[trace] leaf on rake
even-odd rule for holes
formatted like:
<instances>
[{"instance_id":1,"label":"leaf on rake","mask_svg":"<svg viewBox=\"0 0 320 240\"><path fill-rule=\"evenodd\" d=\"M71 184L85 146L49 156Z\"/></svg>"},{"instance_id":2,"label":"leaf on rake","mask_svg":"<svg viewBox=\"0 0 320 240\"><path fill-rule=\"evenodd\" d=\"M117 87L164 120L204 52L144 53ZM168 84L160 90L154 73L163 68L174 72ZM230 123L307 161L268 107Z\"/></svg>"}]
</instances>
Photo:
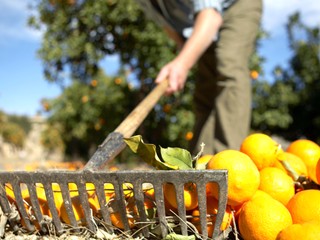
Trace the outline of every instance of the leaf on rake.
<instances>
[{"instance_id":1,"label":"leaf on rake","mask_svg":"<svg viewBox=\"0 0 320 240\"><path fill-rule=\"evenodd\" d=\"M171 165L178 167L178 169L183 170L193 169L193 160L191 155L190 152L182 148L175 148L170 147L166 148L160 148L162 157L164 162Z\"/></svg>"},{"instance_id":2,"label":"leaf on rake","mask_svg":"<svg viewBox=\"0 0 320 240\"><path fill-rule=\"evenodd\" d=\"M161 161L161 160L157 154L156 150L156 146L153 144L148 144L144 143L142 138L141 135L137 135L129 138L124 138L124 141L131 150L132 151L142 158L145 162L160 170L172 170L177 169L177 167Z\"/></svg>"}]
</instances>

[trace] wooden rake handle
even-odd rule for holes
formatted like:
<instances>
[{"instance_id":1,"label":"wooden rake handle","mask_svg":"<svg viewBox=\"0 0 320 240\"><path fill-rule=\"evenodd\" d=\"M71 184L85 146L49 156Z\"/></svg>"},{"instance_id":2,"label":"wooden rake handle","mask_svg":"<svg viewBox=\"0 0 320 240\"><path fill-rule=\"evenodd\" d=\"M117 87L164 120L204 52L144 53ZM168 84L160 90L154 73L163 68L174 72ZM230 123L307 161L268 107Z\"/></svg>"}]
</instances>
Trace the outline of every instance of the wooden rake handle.
<instances>
[{"instance_id":1,"label":"wooden rake handle","mask_svg":"<svg viewBox=\"0 0 320 240\"><path fill-rule=\"evenodd\" d=\"M107 163L113 159L125 148L125 144L122 138L127 138L132 136L132 135L144 120L163 94L164 94L168 86L168 82L169 81L165 80L160 83L140 102L112 133L111 132L90 159L85 166L83 170L99 170L103 169Z\"/></svg>"},{"instance_id":2,"label":"wooden rake handle","mask_svg":"<svg viewBox=\"0 0 320 240\"><path fill-rule=\"evenodd\" d=\"M131 137L133 133L134 133L144 120L146 117L156 104L160 98L165 92L168 86L168 82L169 81L165 80L161 82L146 96L132 111L120 124L114 131L122 134L124 138Z\"/></svg>"}]
</instances>

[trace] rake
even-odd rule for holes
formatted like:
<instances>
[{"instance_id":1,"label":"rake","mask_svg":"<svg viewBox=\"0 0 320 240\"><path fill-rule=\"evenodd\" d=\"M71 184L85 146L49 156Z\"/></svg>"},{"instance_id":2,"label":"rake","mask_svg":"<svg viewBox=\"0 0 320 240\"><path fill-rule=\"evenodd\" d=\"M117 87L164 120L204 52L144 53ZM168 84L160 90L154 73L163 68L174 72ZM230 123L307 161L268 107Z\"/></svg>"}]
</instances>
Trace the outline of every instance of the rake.
<instances>
[{"instance_id":1,"label":"rake","mask_svg":"<svg viewBox=\"0 0 320 240\"><path fill-rule=\"evenodd\" d=\"M49 232L48 225L48 217L53 225L57 234L61 234L65 231L66 223L61 220L60 211L55 200L55 186L59 186L59 192L64 206L64 210L69 220L68 225L76 229L83 226L94 233L98 231L97 219L93 215L93 210L98 211L99 221L106 227L108 232L113 233L117 230L113 226L111 216L115 211L119 214L123 227L122 231L133 234L131 235L148 239L157 238L163 238L172 232L172 222L176 223L176 228L180 235L188 235L192 230L189 223L190 214L186 210L184 202L184 184L194 183L197 187L198 202L200 215L201 239L208 239L207 225L209 220L206 210L206 184L212 182L218 184L219 188L218 210L215 220L213 239L222 239L223 235L220 229L227 202L227 170L131 170L111 172L104 170L106 164L124 149L125 145L123 139L131 136L142 122L164 93L168 85L168 81L162 81L148 94L113 132L109 134L90 159L83 169L75 172L59 170L39 171L26 171L0 172L0 192L1 220L5 219L13 231L18 231L22 224L26 231L32 232L38 230L45 234ZM176 190L176 197L178 208L175 214L168 212L164 195L163 186L168 183L173 184ZM144 204L145 198L144 194L146 183L154 189L154 197L155 213L152 217L148 215ZM126 190L123 189L124 184L130 184L130 190L135 206L135 223L133 228L130 224L127 208ZM70 184L76 185L82 219L78 220L72 203L73 193L70 189ZM93 209L88 192L87 184L94 186L92 190L99 209ZM39 199L38 186L42 186L45 197L45 202L48 212L43 212L42 203ZM105 184L112 184L114 193L112 200L112 208L106 194ZM26 190L31 201L27 204L23 195ZM12 191L13 197L8 196L8 188ZM21 219L17 221L16 214L17 210ZM5 234L4 230L0 229L1 238Z\"/></svg>"}]
</instances>

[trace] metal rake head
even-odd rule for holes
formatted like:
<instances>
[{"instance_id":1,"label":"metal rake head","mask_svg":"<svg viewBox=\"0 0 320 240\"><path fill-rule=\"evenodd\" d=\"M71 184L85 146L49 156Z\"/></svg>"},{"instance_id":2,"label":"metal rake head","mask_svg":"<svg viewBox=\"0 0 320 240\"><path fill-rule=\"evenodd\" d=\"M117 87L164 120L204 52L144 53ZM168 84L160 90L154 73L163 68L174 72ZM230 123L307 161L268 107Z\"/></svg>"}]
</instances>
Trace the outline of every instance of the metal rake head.
<instances>
[{"instance_id":1,"label":"metal rake head","mask_svg":"<svg viewBox=\"0 0 320 240\"><path fill-rule=\"evenodd\" d=\"M122 231L128 232L151 239L154 235L153 230L157 231L160 237L165 237L170 230L173 221L177 230L181 235L187 235L190 231L189 224L189 216L184 203L184 185L191 183L196 185L197 196L198 200L199 219L203 240L208 237L207 225L206 192L206 183L215 182L219 187L218 211L215 220L214 232L212 238L217 239L221 237L220 227L227 204L227 170L183 170L163 171L159 170L137 171L124 171L108 172L83 170L78 172L60 171L30 172L23 171L11 172L0 172L0 204L3 214L7 217L12 229L17 230L22 225L29 231L39 230L48 233L48 219L51 219L57 233L60 234L64 232L66 223L71 226L77 228L83 226L96 233L100 223L111 233L115 233L114 220L115 216L121 224ZM171 211L166 204L163 185L171 182L175 188L177 208ZM152 213L146 207L146 191L151 189L155 192L153 200L154 206ZM22 219L19 223L12 216L14 206ZM127 212L130 203L134 212Z\"/></svg>"}]
</instances>

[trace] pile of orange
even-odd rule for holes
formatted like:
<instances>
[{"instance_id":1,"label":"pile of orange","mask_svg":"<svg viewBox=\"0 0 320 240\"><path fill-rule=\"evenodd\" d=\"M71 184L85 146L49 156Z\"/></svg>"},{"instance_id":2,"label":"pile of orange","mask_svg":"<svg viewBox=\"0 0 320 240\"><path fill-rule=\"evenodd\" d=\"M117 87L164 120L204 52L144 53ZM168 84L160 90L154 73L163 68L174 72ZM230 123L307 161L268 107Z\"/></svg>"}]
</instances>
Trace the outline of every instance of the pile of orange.
<instances>
[{"instance_id":1,"label":"pile of orange","mask_svg":"<svg viewBox=\"0 0 320 240\"><path fill-rule=\"evenodd\" d=\"M287 149L282 149L282 147L265 134L255 133L248 136L242 143L240 150L249 156L259 169L260 177L259 189L253 197L248 201L241 205L237 219L237 226L243 239L263 240L274 239L280 240L307 239L318 239L320 235L320 188L318 185L320 178L320 163L318 163L320 158L320 146L313 141L305 139L301 139L291 142ZM306 182L313 182L313 185L303 185ZM299 182L300 179L305 179L303 183ZM296 189L296 185L303 186ZM308 189L312 186L313 189Z\"/></svg>"},{"instance_id":2,"label":"pile of orange","mask_svg":"<svg viewBox=\"0 0 320 240\"><path fill-rule=\"evenodd\" d=\"M104 185L105 199L110 211L110 218L114 227L124 230L124 226L120 214L119 209L115 204L116 195L115 194L114 185L110 183L105 183ZM81 225L86 223L84 210L83 210L79 193L76 183L69 183L69 192L71 201L71 205L75 220ZM133 192L132 184L128 183L123 183L123 192L126 204L125 204L127 212L128 221L131 228L135 226L135 218L133 217L138 215ZM52 188L55 205L57 213L60 217L61 221L69 225L72 221L66 211L66 207L59 184L55 183L52 183ZM86 190L88 202L91 210L92 217L100 217L99 213L100 209L99 201L95 191L95 186L91 183L86 183ZM36 184L36 192L41 212L43 215L52 216L47 199L44 187L42 184ZM24 205L27 213L30 219L34 219L33 215L34 215L32 203L28 188L22 186L22 190L21 195L25 203ZM155 207L154 189L149 187L144 189L144 201L145 209L147 210ZM13 189L10 184L6 184L5 188L8 200L11 204L15 204L15 197ZM35 226L39 227L38 223L34 221ZM22 221L22 225L25 226L24 221Z\"/></svg>"},{"instance_id":3,"label":"pile of orange","mask_svg":"<svg viewBox=\"0 0 320 240\"><path fill-rule=\"evenodd\" d=\"M301 139L291 142L287 149L282 149L281 145L264 133L253 133L245 138L237 151L229 149L210 155L204 155L197 160L196 169L208 169L213 170L228 169L228 191L227 206L220 229L223 231L229 228L237 228L243 240L277 240L304 239L319 239L320 229L320 146L311 140ZM198 200L197 196L198 192L196 182L186 183L183 190L185 210L191 216L190 221L201 235ZM207 204L207 230L210 238L212 236L218 207L218 186L213 182L206 184ZM105 184L105 191L106 201L111 211L110 215L112 224L117 228L124 229L124 225L116 206L113 205L116 196L112 184ZM129 227L134 228L136 224L137 209L131 184L127 184L122 187L125 196ZM166 213L177 213L178 206L176 198L175 184L165 183L163 189ZM84 215L79 199L77 187L71 184L70 187L72 206L77 221L83 221ZM59 186L53 186L57 210L63 222L70 223L63 202ZM87 184L87 195L93 215L98 217L100 208L93 184ZM144 191L146 209L156 209L154 189L151 187ZM42 212L50 216L43 189L39 186L38 194ZM9 185L5 187L9 201L14 202L14 195ZM301 178L313 185L305 185L299 182ZM23 196L29 206L28 194L24 192ZM311 190L309 186L313 186Z\"/></svg>"},{"instance_id":4,"label":"pile of orange","mask_svg":"<svg viewBox=\"0 0 320 240\"><path fill-rule=\"evenodd\" d=\"M235 227L239 229L241 237L245 240L267 240L276 239L280 240L299 239L318 239L320 232L320 186L316 184L320 183L320 148L318 144L306 139L301 139L291 142L287 149L282 149L281 145L267 135L262 133L253 133L245 138L240 146L239 151L235 150L225 150L211 156L206 166L207 169L228 169L228 205L233 209L236 223ZM207 195L217 197L217 186L214 184L207 184ZM313 184L303 185L300 179ZM299 236L291 233L299 231L306 233L299 233ZM307 189L312 185L313 189Z\"/></svg>"}]
</instances>

